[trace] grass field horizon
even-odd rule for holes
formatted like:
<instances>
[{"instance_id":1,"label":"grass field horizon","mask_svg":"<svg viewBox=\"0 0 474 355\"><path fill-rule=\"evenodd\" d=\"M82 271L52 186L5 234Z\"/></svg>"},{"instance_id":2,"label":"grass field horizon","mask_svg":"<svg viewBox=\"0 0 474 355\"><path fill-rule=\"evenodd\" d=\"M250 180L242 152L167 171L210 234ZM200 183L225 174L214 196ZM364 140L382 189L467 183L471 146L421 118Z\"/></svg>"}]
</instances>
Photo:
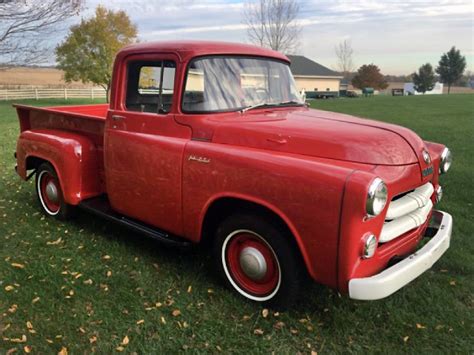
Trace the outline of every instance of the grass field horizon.
<instances>
[{"instance_id":1,"label":"grass field horizon","mask_svg":"<svg viewBox=\"0 0 474 355\"><path fill-rule=\"evenodd\" d=\"M445 144L454 152L454 163L449 173L440 178L445 194L438 208L453 214L454 226L451 248L429 271L395 294L383 300L371 302L354 301L323 286L314 284L308 285L301 300L287 312L263 312L261 307L245 301L220 285L212 274L212 264L204 249L197 248L187 251L166 248L154 241L82 212L73 221L59 222L43 215L37 202L33 181L24 183L15 175L13 154L19 129L12 102L0 102L0 266L0 354L16 348L17 352L48 353L64 350L74 354L92 352L173 353L178 351L240 353L357 353L472 353L474 349L474 261L473 180L474 95L458 95L394 97L386 96L352 99L318 100L310 103L313 108L341 112L398 124L412 129L424 139ZM90 103L91 100L58 100L28 100L21 103L45 106Z\"/></svg>"}]
</instances>

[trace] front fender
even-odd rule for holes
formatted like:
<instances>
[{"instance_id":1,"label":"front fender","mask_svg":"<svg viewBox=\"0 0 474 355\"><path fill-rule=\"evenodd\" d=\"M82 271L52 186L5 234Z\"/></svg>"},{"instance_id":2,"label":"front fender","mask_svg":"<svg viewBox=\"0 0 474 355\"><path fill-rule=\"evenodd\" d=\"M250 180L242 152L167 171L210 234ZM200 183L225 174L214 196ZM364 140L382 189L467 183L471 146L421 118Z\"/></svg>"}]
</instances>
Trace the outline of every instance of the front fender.
<instances>
[{"instance_id":1,"label":"front fender","mask_svg":"<svg viewBox=\"0 0 474 355\"><path fill-rule=\"evenodd\" d=\"M323 161L319 159L220 144L210 144L206 142L190 141L186 147L183 168L183 222L185 237L195 242L200 240L203 220L209 205L215 200L222 197L230 197L252 202L272 211L285 222L295 238L306 265L309 275L318 282L335 287L337 274L337 250L339 222L344 185L347 175L353 170L344 164L338 166L332 161Z\"/></svg>"},{"instance_id":2,"label":"front fender","mask_svg":"<svg viewBox=\"0 0 474 355\"><path fill-rule=\"evenodd\" d=\"M21 133L17 145L17 171L20 177L25 180L27 173L27 162L29 158L38 158L47 161L52 164L58 174L65 201L70 204L77 205L81 200L98 195L102 192L101 187L98 168L98 153L96 147L91 140L81 135L63 131L46 129L40 129L36 130L27 130Z\"/></svg>"}]
</instances>

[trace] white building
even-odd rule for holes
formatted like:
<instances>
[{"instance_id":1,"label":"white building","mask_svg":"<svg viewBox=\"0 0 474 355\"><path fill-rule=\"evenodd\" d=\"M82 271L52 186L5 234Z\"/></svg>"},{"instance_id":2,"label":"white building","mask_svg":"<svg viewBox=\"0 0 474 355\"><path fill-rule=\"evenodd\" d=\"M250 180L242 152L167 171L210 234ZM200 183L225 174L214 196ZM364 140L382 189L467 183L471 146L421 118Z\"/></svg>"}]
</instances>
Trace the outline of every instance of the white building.
<instances>
[{"instance_id":1,"label":"white building","mask_svg":"<svg viewBox=\"0 0 474 355\"><path fill-rule=\"evenodd\" d=\"M421 95L424 93L418 92L416 91L414 87L414 83L405 83L404 86L404 91L405 95ZM434 87L431 91L428 91L424 94L442 94L443 92L443 84L437 81Z\"/></svg>"}]
</instances>

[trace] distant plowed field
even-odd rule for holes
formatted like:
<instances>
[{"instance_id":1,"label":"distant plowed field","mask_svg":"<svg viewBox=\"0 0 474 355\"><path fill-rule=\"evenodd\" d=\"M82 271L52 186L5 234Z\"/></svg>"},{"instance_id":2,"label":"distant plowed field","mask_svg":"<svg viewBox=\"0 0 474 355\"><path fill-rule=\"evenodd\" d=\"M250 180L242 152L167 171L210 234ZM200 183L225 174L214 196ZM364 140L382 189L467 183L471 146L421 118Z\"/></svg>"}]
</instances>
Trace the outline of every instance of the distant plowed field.
<instances>
[{"instance_id":1,"label":"distant plowed field","mask_svg":"<svg viewBox=\"0 0 474 355\"><path fill-rule=\"evenodd\" d=\"M67 85L63 79L63 71L53 68L40 68L18 67L4 70L0 69L0 88L6 88L10 89L21 88L25 86L38 86L55 87L60 86L75 87L79 88L92 86L89 84L85 85L80 82L76 82L68 84Z\"/></svg>"}]
</instances>

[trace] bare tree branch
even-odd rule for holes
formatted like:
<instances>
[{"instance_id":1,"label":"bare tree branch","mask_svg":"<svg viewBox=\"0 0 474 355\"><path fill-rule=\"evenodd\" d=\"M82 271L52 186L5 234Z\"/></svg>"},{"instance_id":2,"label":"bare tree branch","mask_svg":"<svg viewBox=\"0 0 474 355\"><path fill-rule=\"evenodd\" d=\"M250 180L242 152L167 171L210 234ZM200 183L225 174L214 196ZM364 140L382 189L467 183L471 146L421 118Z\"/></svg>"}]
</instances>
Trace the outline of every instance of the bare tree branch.
<instances>
[{"instance_id":1,"label":"bare tree branch","mask_svg":"<svg viewBox=\"0 0 474 355\"><path fill-rule=\"evenodd\" d=\"M300 10L298 0L256 0L256 2L250 2L246 3L243 12L244 22L247 26L247 34L250 41L255 44L285 53L293 53L299 48L299 38L301 34L301 26L297 23L297 18Z\"/></svg>"},{"instance_id":2,"label":"bare tree branch","mask_svg":"<svg viewBox=\"0 0 474 355\"><path fill-rule=\"evenodd\" d=\"M81 9L84 0L44 0L40 1L24 0L0 0L0 66L33 64L43 62L49 58L53 52L54 43L50 43L47 37L53 34L60 23L73 16L78 15Z\"/></svg>"},{"instance_id":3,"label":"bare tree branch","mask_svg":"<svg viewBox=\"0 0 474 355\"><path fill-rule=\"evenodd\" d=\"M345 40L338 44L335 48L335 52L337 59L337 69L341 72L346 79L349 75L349 74L355 70L355 67L353 59L353 53L352 45L350 40Z\"/></svg>"}]
</instances>

